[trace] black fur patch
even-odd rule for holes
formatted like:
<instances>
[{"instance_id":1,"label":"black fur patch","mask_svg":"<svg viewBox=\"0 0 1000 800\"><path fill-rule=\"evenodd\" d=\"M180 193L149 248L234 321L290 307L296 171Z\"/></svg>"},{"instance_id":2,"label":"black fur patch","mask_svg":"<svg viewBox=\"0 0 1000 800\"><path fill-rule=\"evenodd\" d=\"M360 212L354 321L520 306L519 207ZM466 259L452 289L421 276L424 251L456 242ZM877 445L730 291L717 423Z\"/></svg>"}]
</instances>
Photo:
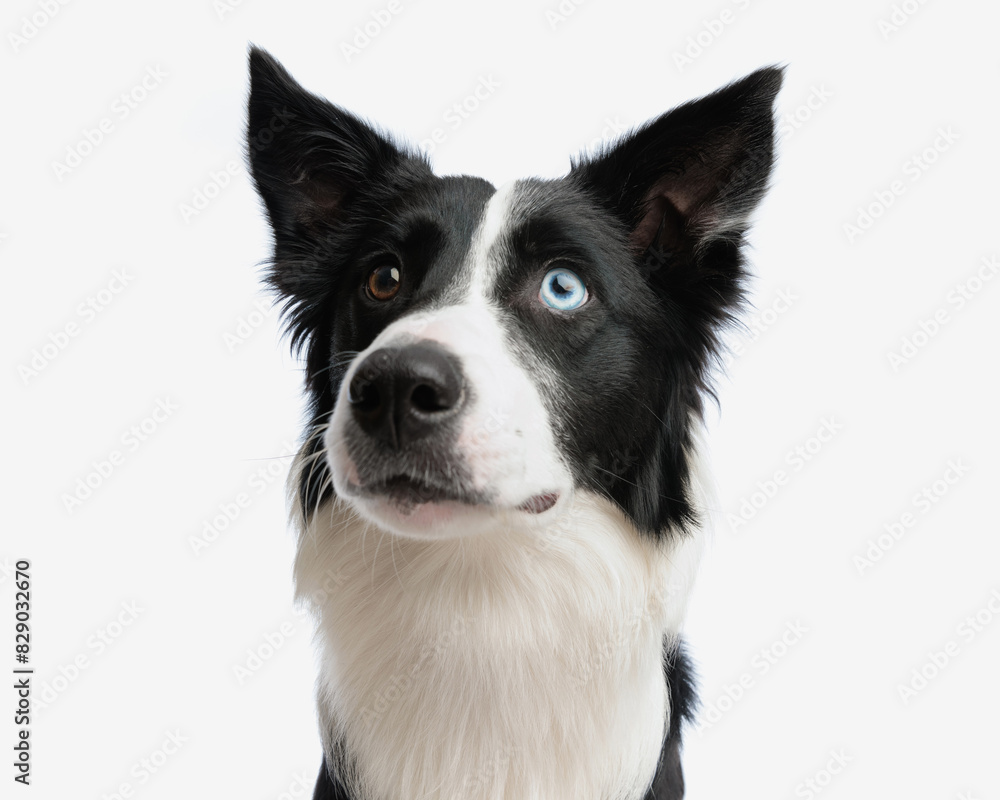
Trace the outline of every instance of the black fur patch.
<instances>
[{"instance_id":1,"label":"black fur patch","mask_svg":"<svg viewBox=\"0 0 1000 800\"><path fill-rule=\"evenodd\" d=\"M691 430L711 392L711 371L718 354L719 334L741 308L746 275L741 250L750 214L765 191L773 160L773 102L781 82L781 70L770 67L646 123L594 157L577 162L561 180L522 182L511 226L500 243L500 271L490 291L514 347L537 373L559 444L578 486L603 493L622 509L641 533L654 536L684 531L696 518L689 491ZM321 436L349 363L401 314L445 303L462 289L472 238L495 188L477 177L434 177L426 160L349 113L302 89L273 58L255 48L250 55L251 81L247 136L250 169L274 230L274 254L267 280L281 299L293 349L304 355L310 405L299 499L308 515L331 493ZM684 791L680 762L681 725L692 716L695 696L690 665L682 647L666 650L663 664L673 709L656 776L646 800L680 800ZM593 299L577 311L559 316L539 307L536 297L541 278L555 262L583 276ZM373 267L406 264L399 294L390 305L374 303L361 289ZM351 800L323 764L314 800Z\"/></svg>"},{"instance_id":2,"label":"black fur patch","mask_svg":"<svg viewBox=\"0 0 1000 800\"><path fill-rule=\"evenodd\" d=\"M505 263L493 291L516 347L548 364L560 383L547 397L560 446L579 486L602 492L619 504L640 531L653 535L685 529L695 516L689 495L690 427L702 412L720 332L741 304L745 275L740 250L748 215L765 190L773 156L772 101L782 79L779 69L762 70L705 98L688 103L639 128L596 157L577 163L564 180L524 182L516 229L505 246ZM327 468L317 450L319 429L332 413L336 394L349 363L384 327L404 313L442 301L462 286L464 258L493 186L477 178L436 178L423 158L408 151L351 114L303 90L273 58L255 49L251 54L248 153L252 173L273 225L275 250L268 281L281 296L293 347L306 353L306 383L311 400L307 450L316 454L299 489L307 513L330 493ZM569 319L549 313L534 300L539 280L552 261L570 266L592 285L593 300ZM406 264L404 285L392 304L375 304L360 291L367 270L386 262Z\"/></svg>"},{"instance_id":3,"label":"black fur patch","mask_svg":"<svg viewBox=\"0 0 1000 800\"><path fill-rule=\"evenodd\" d=\"M696 690L694 672L683 642L665 643L664 654L664 668L670 702L670 720L668 730L660 756L657 771L652 784L644 800L681 800L684 794L684 781L680 758L683 725L693 721L697 705Z\"/></svg>"},{"instance_id":4,"label":"black fur patch","mask_svg":"<svg viewBox=\"0 0 1000 800\"><path fill-rule=\"evenodd\" d=\"M314 790L313 800L352 800L346 790L338 780L331 776L325 759L321 762L321 766Z\"/></svg>"}]
</instances>

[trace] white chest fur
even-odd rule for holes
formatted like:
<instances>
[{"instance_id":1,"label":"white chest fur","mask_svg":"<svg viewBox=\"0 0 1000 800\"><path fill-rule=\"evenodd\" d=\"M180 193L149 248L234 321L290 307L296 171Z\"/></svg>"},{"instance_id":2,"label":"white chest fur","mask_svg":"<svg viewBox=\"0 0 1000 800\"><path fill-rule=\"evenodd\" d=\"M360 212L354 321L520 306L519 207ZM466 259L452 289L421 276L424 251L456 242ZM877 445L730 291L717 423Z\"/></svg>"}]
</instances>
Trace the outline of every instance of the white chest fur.
<instances>
[{"instance_id":1,"label":"white chest fur","mask_svg":"<svg viewBox=\"0 0 1000 800\"><path fill-rule=\"evenodd\" d=\"M297 594L315 607L323 660L318 692L326 746L342 739L353 763L352 789L361 800L630 800L640 797L654 773L669 712L662 665L662 637L678 631L701 545L699 538L687 537L660 545L638 535L610 502L579 492L555 523L532 530L501 528L493 535L432 542L401 539L371 526L338 501L320 507L302 533L296 566Z\"/></svg>"}]
</instances>

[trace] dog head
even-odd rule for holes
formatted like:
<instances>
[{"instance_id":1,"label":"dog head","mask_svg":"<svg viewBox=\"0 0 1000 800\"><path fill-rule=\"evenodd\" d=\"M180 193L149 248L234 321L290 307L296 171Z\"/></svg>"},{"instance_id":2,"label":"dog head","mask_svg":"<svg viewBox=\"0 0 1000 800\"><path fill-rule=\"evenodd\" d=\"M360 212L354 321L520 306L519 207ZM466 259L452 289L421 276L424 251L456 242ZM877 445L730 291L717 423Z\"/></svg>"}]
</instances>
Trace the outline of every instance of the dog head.
<instances>
[{"instance_id":1,"label":"dog head","mask_svg":"<svg viewBox=\"0 0 1000 800\"><path fill-rule=\"evenodd\" d=\"M496 188L480 178L435 176L426 160L348 112L304 90L266 52L252 50L247 156L274 231L274 255L268 281L281 297L292 344L304 354L312 414L298 490L306 515L334 493L372 523L401 535L427 538L466 535L550 519L580 491L608 497L641 532L660 536L694 521L690 482L691 426L699 419L720 332L740 306L745 275L740 250L750 214L765 191L773 160L773 105L782 71L769 67L649 122L594 156L578 160L564 178L521 180Z\"/></svg>"}]
</instances>

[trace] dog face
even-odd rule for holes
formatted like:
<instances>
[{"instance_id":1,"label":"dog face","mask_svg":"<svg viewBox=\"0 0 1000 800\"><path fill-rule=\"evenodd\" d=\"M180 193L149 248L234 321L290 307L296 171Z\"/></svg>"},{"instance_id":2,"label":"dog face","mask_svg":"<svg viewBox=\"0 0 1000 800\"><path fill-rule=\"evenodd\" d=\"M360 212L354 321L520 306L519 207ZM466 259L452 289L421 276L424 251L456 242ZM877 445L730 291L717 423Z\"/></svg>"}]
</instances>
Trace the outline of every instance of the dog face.
<instances>
[{"instance_id":1,"label":"dog face","mask_svg":"<svg viewBox=\"0 0 1000 800\"><path fill-rule=\"evenodd\" d=\"M648 123L595 157L577 162L561 180L521 180L497 188L475 177L435 177L424 158L401 147L354 116L305 91L268 54L252 51L248 136L251 170L273 226L275 253L269 281L283 299L293 344L305 352L311 419L299 496L307 514L335 492L368 520L400 535L426 538L481 534L513 525L543 525L583 491L610 498L642 533L664 535L694 521L689 489L691 427L700 414L719 331L740 305L744 275L739 247L751 212L765 189L773 158L773 102L782 72L768 68Z\"/></svg>"}]
</instances>

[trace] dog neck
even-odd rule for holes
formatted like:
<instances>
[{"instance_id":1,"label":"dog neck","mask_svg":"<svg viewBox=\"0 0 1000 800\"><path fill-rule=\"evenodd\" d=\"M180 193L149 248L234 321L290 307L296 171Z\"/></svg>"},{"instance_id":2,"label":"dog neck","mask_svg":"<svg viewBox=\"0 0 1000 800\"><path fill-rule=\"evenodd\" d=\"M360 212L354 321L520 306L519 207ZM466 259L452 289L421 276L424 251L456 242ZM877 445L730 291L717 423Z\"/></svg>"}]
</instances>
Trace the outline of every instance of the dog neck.
<instances>
[{"instance_id":1,"label":"dog neck","mask_svg":"<svg viewBox=\"0 0 1000 800\"><path fill-rule=\"evenodd\" d=\"M700 537L678 536L661 541L639 535L614 505L594 495L579 491L556 518L527 530L500 522L494 534L436 541L402 539L375 528L336 498L320 507L302 528L296 567L297 594L315 609L324 659L318 689L325 748L353 795L362 800L420 798L595 800L641 798L656 768L669 713L662 661L664 641L679 630L700 546Z\"/></svg>"}]
</instances>

